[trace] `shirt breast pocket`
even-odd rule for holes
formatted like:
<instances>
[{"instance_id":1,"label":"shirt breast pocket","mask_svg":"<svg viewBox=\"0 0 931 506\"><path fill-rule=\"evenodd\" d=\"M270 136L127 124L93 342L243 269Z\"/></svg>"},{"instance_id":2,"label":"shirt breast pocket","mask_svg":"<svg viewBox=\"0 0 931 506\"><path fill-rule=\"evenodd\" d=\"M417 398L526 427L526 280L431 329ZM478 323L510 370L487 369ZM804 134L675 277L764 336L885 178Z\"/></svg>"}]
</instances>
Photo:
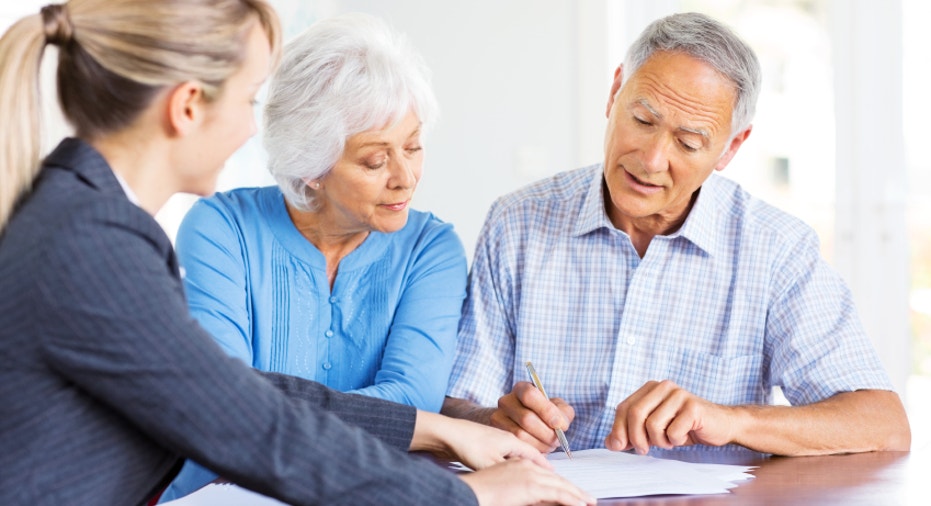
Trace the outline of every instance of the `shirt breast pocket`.
<instances>
[{"instance_id":1,"label":"shirt breast pocket","mask_svg":"<svg viewBox=\"0 0 931 506\"><path fill-rule=\"evenodd\" d=\"M762 359L760 355L721 356L688 349L682 349L678 368L671 371L670 379L691 393L712 402L724 405L759 404L765 400L761 366Z\"/></svg>"}]
</instances>

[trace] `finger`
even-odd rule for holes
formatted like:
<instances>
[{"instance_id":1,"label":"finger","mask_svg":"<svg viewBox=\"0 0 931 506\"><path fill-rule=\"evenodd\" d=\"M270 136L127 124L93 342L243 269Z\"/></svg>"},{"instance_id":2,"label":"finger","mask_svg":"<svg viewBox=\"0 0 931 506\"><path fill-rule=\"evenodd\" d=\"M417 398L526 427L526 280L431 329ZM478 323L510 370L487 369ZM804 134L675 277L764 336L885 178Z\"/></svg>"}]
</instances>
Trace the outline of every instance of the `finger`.
<instances>
[{"instance_id":1,"label":"finger","mask_svg":"<svg viewBox=\"0 0 931 506\"><path fill-rule=\"evenodd\" d=\"M574 408L570 405L562 398L552 398L551 401L561 412L567 421L567 427L564 428L560 427L564 430L568 430L568 425L571 425L572 421L574 420L575 414Z\"/></svg>"},{"instance_id":2,"label":"finger","mask_svg":"<svg viewBox=\"0 0 931 506\"><path fill-rule=\"evenodd\" d=\"M550 404L541 393L528 383L523 386L519 383L512 392L499 399L498 409L492 416L493 424L496 419L506 418L516 424L533 438L549 446L555 447L557 443L556 437L552 427L546 423L532 407L525 405L520 396L530 399L531 403L539 407L538 399L534 399L534 394L540 396L543 402ZM533 390L528 392L526 386Z\"/></svg>"},{"instance_id":3,"label":"finger","mask_svg":"<svg viewBox=\"0 0 931 506\"><path fill-rule=\"evenodd\" d=\"M674 401L668 400L678 391L685 392L669 379L658 382L648 382L639 390L642 394L629 411L628 422L628 432L631 445L638 454L648 454L651 444L651 438L650 429L654 433L660 446L669 444L665 434L668 423L675 415L677 408ZM658 412L667 402L671 402L666 411ZM656 414L657 420L650 425L649 419Z\"/></svg>"},{"instance_id":4,"label":"finger","mask_svg":"<svg viewBox=\"0 0 931 506\"><path fill-rule=\"evenodd\" d=\"M546 458L544 454L536 450L533 455L529 456L525 455L521 455L520 457L525 459L540 467L544 469L550 470L554 469L552 463L548 460Z\"/></svg>"},{"instance_id":5,"label":"finger","mask_svg":"<svg viewBox=\"0 0 931 506\"><path fill-rule=\"evenodd\" d=\"M531 501L535 503L551 503L575 506L582 503L595 504L596 500L588 494L555 472L544 470L537 470L525 484L528 493L532 497Z\"/></svg>"},{"instance_id":6,"label":"finger","mask_svg":"<svg viewBox=\"0 0 931 506\"><path fill-rule=\"evenodd\" d=\"M556 478L550 478L543 481L538 486L537 490L540 494L536 498L536 502L550 503L571 506L577 506L581 504L596 504L597 500L593 497L561 477L556 476Z\"/></svg>"},{"instance_id":7,"label":"finger","mask_svg":"<svg viewBox=\"0 0 931 506\"><path fill-rule=\"evenodd\" d=\"M667 436L674 445L678 446L682 446L695 444L696 440L694 435L696 431L702 431L704 424L705 418L710 410L717 409L715 405L708 403L693 395L689 395L689 397L683 404L678 415L669 425L667 429Z\"/></svg>"},{"instance_id":8,"label":"finger","mask_svg":"<svg viewBox=\"0 0 931 506\"><path fill-rule=\"evenodd\" d=\"M626 404L623 402L617 405L614 422L611 430L605 439L604 443L606 448L613 451L625 451L630 449L629 442L627 435L626 412Z\"/></svg>"},{"instance_id":9,"label":"finger","mask_svg":"<svg viewBox=\"0 0 931 506\"><path fill-rule=\"evenodd\" d=\"M543 428L532 434L517 422L504 410L498 409L490 416L490 422L492 426L510 433L517 437L520 441L528 444L538 451L547 453L555 449L557 443L554 432L545 426L542 422L538 420L538 426Z\"/></svg>"},{"instance_id":10,"label":"finger","mask_svg":"<svg viewBox=\"0 0 931 506\"><path fill-rule=\"evenodd\" d=\"M632 448L629 431L629 424L628 419L632 416L629 412L631 407L637 403L649 390L655 382L648 382L643 386L617 405L616 410L615 419L611 431L605 440L605 444L606 448L616 451L625 451Z\"/></svg>"},{"instance_id":11,"label":"finger","mask_svg":"<svg viewBox=\"0 0 931 506\"><path fill-rule=\"evenodd\" d=\"M646 429L646 420L663 400L668 387L664 382L651 381L647 383L625 401L628 405L626 412L626 425L628 445L639 454L646 454L649 450L649 436Z\"/></svg>"},{"instance_id":12,"label":"finger","mask_svg":"<svg viewBox=\"0 0 931 506\"><path fill-rule=\"evenodd\" d=\"M531 504L550 503L572 505L585 503L594 504L593 499L563 478L548 470L543 469L526 460L512 460L485 470L458 476L473 489L480 504Z\"/></svg>"},{"instance_id":13,"label":"finger","mask_svg":"<svg viewBox=\"0 0 931 506\"><path fill-rule=\"evenodd\" d=\"M691 433L694 425L694 419L687 416L678 416L670 423L666 430L667 437L671 444L675 446L686 446L695 444L691 437Z\"/></svg>"},{"instance_id":14,"label":"finger","mask_svg":"<svg viewBox=\"0 0 931 506\"><path fill-rule=\"evenodd\" d=\"M614 451L625 451L631 448L628 430L628 411L631 405L644 395L645 385L629 396L623 401L617 405L614 422L611 430L605 440L605 447Z\"/></svg>"},{"instance_id":15,"label":"finger","mask_svg":"<svg viewBox=\"0 0 931 506\"><path fill-rule=\"evenodd\" d=\"M512 391L520 401L522 405L536 414L539 419L546 423L550 430L558 428L563 430L567 430L569 425L569 420L560 408L550 400L538 389L530 383L526 382L518 382Z\"/></svg>"},{"instance_id":16,"label":"finger","mask_svg":"<svg viewBox=\"0 0 931 506\"><path fill-rule=\"evenodd\" d=\"M508 450L504 454L504 459L509 460L522 459L526 459L536 464L541 467L548 469L552 469L552 464L548 461L543 453L533 445L516 437L510 433L506 433L502 431L501 437L506 439L502 442L502 446L507 446Z\"/></svg>"},{"instance_id":17,"label":"finger","mask_svg":"<svg viewBox=\"0 0 931 506\"><path fill-rule=\"evenodd\" d=\"M663 391L663 397L644 422L644 428L648 437L647 445L670 449L677 445L669 437L669 426L682 415L682 409L690 394L677 386L668 391Z\"/></svg>"}]
</instances>

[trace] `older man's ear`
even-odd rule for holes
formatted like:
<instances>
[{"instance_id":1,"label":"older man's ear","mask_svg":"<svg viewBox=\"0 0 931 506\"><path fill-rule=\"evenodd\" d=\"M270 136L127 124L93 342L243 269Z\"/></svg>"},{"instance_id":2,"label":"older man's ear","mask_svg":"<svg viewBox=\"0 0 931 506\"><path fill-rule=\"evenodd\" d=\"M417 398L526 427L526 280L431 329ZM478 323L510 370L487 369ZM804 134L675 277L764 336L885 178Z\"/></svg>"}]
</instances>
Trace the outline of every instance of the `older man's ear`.
<instances>
[{"instance_id":1,"label":"older man's ear","mask_svg":"<svg viewBox=\"0 0 931 506\"><path fill-rule=\"evenodd\" d=\"M606 113L606 117L609 117L616 95L620 88L623 78L623 65L619 65L614 73L614 80L612 84L607 103Z\"/></svg>"},{"instance_id":2,"label":"older man's ear","mask_svg":"<svg viewBox=\"0 0 931 506\"><path fill-rule=\"evenodd\" d=\"M723 170L736 154L739 148L749 136L752 130L752 124L732 138L726 150L722 155L715 167L715 170L719 171Z\"/></svg>"}]
</instances>

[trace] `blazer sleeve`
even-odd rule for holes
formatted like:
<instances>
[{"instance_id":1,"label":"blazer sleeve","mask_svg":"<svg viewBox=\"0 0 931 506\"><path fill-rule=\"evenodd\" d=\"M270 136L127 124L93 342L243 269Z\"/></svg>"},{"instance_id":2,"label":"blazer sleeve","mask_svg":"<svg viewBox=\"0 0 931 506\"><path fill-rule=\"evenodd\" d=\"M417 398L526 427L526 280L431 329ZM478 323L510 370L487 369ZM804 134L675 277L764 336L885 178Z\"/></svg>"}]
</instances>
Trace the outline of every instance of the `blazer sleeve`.
<instances>
[{"instance_id":1,"label":"blazer sleeve","mask_svg":"<svg viewBox=\"0 0 931 506\"><path fill-rule=\"evenodd\" d=\"M261 375L234 358L226 356L188 313L171 246L153 220L137 208L106 201L76 211L42 252L46 268L36 279L45 314L38 333L49 366L133 424L154 442L201 464L243 486L293 504L365 504L377 501L392 504L475 504L475 497L463 482L434 464L398 452L409 443L416 411L375 399L332 392L317 384L274 375Z\"/></svg>"}]
</instances>

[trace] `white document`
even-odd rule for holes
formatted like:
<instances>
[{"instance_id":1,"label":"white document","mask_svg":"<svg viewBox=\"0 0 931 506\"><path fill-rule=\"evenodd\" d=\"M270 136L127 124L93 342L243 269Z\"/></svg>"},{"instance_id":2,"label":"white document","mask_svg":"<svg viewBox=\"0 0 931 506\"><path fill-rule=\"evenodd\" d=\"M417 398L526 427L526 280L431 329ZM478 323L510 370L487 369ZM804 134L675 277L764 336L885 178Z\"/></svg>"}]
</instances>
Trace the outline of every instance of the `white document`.
<instances>
[{"instance_id":1,"label":"white document","mask_svg":"<svg viewBox=\"0 0 931 506\"><path fill-rule=\"evenodd\" d=\"M181 498L165 503L166 505L177 506L284 506L286 504L277 500L229 483L211 483L191 494Z\"/></svg>"},{"instance_id":2,"label":"white document","mask_svg":"<svg viewBox=\"0 0 931 506\"><path fill-rule=\"evenodd\" d=\"M622 452L613 452L606 449L572 451L573 459L568 459L564 453L552 453L547 458L554 465L556 472L596 498L609 498L675 494L712 494L729 493L729 489L737 486L737 482L754 477L747 472L753 467L732 465L691 463L662 459Z\"/></svg>"},{"instance_id":3,"label":"white document","mask_svg":"<svg viewBox=\"0 0 931 506\"><path fill-rule=\"evenodd\" d=\"M547 458L555 466L555 471L596 498L632 497L653 495L710 494L727 493L741 481L754 477L747 472L754 467L734 465L689 463L621 452L613 452L606 449L572 451L573 459L567 459L564 453L550 453ZM171 506L281 506L285 504L276 500L231 484L215 484L207 486L185 497L166 503ZM460 465L459 471L469 469Z\"/></svg>"}]
</instances>

